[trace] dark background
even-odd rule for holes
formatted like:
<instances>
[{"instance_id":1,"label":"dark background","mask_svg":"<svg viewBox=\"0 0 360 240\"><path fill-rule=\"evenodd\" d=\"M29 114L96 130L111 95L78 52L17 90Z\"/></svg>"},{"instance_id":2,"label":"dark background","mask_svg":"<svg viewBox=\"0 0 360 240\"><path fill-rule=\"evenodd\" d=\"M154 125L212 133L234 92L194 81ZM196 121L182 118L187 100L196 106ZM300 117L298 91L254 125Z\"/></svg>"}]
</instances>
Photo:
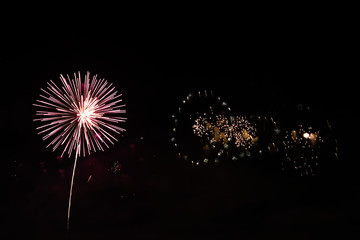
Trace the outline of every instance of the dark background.
<instances>
[{"instance_id":1,"label":"dark background","mask_svg":"<svg viewBox=\"0 0 360 240\"><path fill-rule=\"evenodd\" d=\"M57 24L40 26L34 22L29 23L25 21L4 33L1 59L3 63L1 87L2 92L0 125L3 138L1 164L1 231L17 235L47 239L56 237L93 238L118 237L180 239L205 237L209 239L249 238L256 239L308 239L335 235L342 236L358 232L358 204L359 199L357 143L353 140L358 136L358 114L356 77L350 74L355 65L352 61L351 33L337 22L326 24L320 21L315 23L261 24L255 26L200 21L185 27L180 22L162 26L144 21L136 27L123 27L127 24L91 26L74 25L75 30ZM279 122L289 126L295 124L297 115L292 114L298 103L311 107L313 120L320 121L330 120L334 127L334 136L339 142L339 160L329 159L320 167L318 177L302 178L282 172L268 159L260 159L209 167L192 168L188 163L178 160L171 144L171 117L188 92L212 88L215 94L224 97L235 112L277 117ZM73 159L58 159L59 152L52 152L35 132L33 104L48 80L58 81L59 74L71 74L78 71L96 73L114 83L126 102L127 119L125 136L107 151L79 159L75 180L72 208L70 236L66 232L67 202ZM117 160L121 165L121 172L115 175L110 169Z\"/></svg>"}]
</instances>

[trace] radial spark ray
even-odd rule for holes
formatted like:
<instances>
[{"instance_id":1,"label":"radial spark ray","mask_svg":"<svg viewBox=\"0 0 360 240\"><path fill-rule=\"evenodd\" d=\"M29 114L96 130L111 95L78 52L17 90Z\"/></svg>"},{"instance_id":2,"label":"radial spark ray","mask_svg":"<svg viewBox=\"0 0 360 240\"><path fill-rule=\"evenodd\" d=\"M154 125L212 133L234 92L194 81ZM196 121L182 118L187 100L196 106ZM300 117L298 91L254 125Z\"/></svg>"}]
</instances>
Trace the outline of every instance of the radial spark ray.
<instances>
[{"instance_id":1,"label":"radial spark ray","mask_svg":"<svg viewBox=\"0 0 360 240\"><path fill-rule=\"evenodd\" d=\"M126 130L116 125L120 122L125 122L126 118L122 116L126 111L124 108L126 104L119 104L122 102L121 95L116 91L114 86L103 79L98 79L96 74L90 80L90 74L88 71L83 82L79 71L77 75L75 72L72 80L68 74L66 79L63 75L60 75L62 86L57 86L53 81L47 82L47 89L41 89L40 99L33 105L40 108L36 113L37 117L34 121L38 121L43 124L37 128L38 134L43 135L42 140L52 139L47 147L53 145L53 151L63 146L62 157L66 152L70 157L73 151L79 156L89 154L93 151L100 150L104 151L104 146L109 147L109 143L113 144L117 140L114 135Z\"/></svg>"}]
</instances>

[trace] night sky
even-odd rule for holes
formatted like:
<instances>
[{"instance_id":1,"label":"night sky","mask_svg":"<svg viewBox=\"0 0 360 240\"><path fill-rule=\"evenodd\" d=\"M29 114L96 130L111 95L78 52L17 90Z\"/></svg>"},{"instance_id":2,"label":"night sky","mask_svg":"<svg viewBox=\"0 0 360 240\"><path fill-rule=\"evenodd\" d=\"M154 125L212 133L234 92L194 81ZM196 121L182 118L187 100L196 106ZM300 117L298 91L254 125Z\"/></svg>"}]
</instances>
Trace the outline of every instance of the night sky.
<instances>
[{"instance_id":1,"label":"night sky","mask_svg":"<svg viewBox=\"0 0 360 240\"><path fill-rule=\"evenodd\" d=\"M9 232L42 239L67 238L66 227L67 202L73 159L59 158L60 151L52 152L36 133L34 119L36 109L32 105L49 79L59 83L59 75L88 71L112 82L123 95L127 112L126 132L114 146L104 152L98 152L84 158L79 158L74 186L69 237L89 239L101 238L172 239L310 239L335 235L342 236L358 232L358 203L360 199L360 188L358 182L358 145L355 139L358 135L359 108L357 104L358 88L353 81L357 78L349 74L354 65L346 55L351 53L345 30L335 26L328 28L317 24L311 28L300 25L257 27L246 30L242 27L195 24L190 28L183 27L180 23L160 28L148 23L130 30L122 27L85 29L80 25L71 30L60 26L42 27L24 23L5 34L5 43L2 47L1 115L0 124L2 135L0 228L4 234ZM339 159L323 157L317 176L303 178L280 170L278 159L270 158L248 159L236 162L226 162L217 166L195 167L177 158L171 139L172 116L188 93L206 89L225 99L236 113L271 116L284 126L293 127L300 118L323 124L329 119L333 127L333 139L337 139L339 147ZM298 104L311 107L311 115L297 110ZM119 174L112 171L115 161L122 166Z\"/></svg>"}]
</instances>

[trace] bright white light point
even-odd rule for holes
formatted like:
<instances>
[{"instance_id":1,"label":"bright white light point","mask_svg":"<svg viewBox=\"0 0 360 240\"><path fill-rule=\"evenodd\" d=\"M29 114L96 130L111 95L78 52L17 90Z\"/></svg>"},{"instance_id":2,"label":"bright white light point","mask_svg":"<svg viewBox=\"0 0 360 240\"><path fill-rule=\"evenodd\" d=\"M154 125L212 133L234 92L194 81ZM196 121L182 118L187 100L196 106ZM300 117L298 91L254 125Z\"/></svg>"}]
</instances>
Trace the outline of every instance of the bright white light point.
<instances>
[{"instance_id":1,"label":"bright white light point","mask_svg":"<svg viewBox=\"0 0 360 240\"><path fill-rule=\"evenodd\" d=\"M310 134L305 132L303 135L303 137L307 139L307 137L308 139L310 135L308 135Z\"/></svg>"},{"instance_id":2,"label":"bright white light point","mask_svg":"<svg viewBox=\"0 0 360 240\"><path fill-rule=\"evenodd\" d=\"M80 121L84 122L85 121L90 122L92 117L94 117L94 112L92 110L85 108L86 109L82 109L78 115L80 117Z\"/></svg>"}]
</instances>

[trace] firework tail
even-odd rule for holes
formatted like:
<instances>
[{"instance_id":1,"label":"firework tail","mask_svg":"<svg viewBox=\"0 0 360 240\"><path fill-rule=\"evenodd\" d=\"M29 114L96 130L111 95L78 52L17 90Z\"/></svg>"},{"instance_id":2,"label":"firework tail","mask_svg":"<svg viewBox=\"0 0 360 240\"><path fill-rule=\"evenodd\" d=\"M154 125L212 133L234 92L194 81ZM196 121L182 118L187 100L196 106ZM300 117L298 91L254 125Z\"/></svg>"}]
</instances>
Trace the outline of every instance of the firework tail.
<instances>
[{"instance_id":1,"label":"firework tail","mask_svg":"<svg viewBox=\"0 0 360 240\"><path fill-rule=\"evenodd\" d=\"M67 220L67 232L69 232L70 226L70 216L71 206L72 194L74 179L76 167L78 156L78 154L75 154L75 159L73 167L71 182L70 190L69 195L68 207Z\"/></svg>"}]
</instances>

